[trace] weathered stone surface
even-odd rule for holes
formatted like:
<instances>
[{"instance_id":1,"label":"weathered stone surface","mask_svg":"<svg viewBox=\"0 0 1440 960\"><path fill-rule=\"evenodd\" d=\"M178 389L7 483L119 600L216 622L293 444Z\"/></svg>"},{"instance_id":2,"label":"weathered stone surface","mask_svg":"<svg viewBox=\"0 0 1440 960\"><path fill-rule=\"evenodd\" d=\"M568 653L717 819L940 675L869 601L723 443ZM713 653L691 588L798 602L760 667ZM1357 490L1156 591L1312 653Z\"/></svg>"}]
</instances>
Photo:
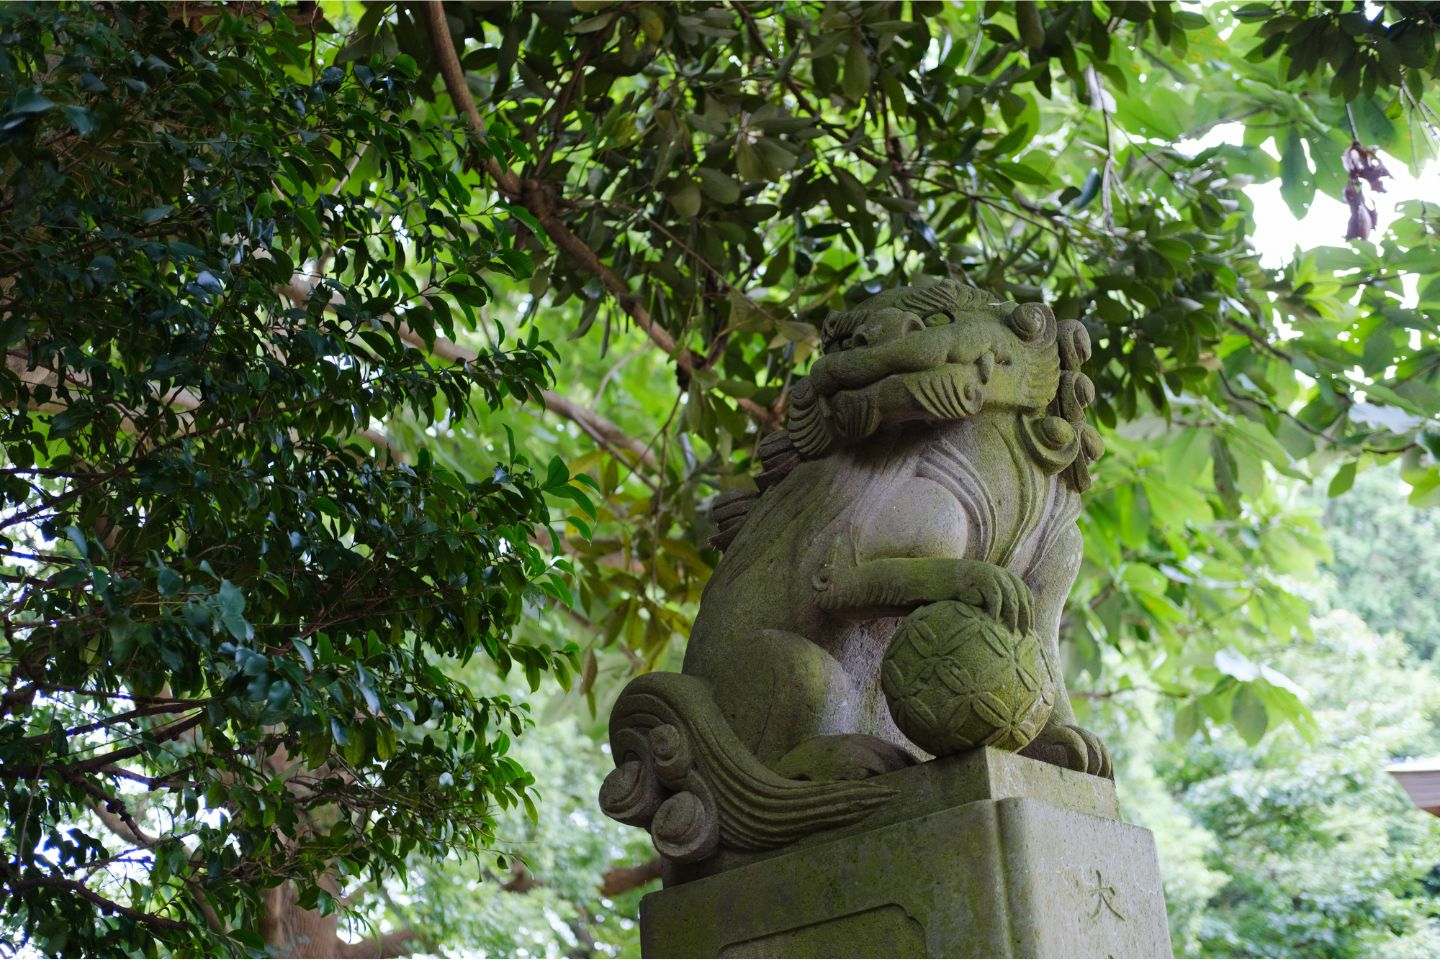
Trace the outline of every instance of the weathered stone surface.
<instances>
[{"instance_id":1,"label":"weathered stone surface","mask_svg":"<svg viewBox=\"0 0 1440 960\"><path fill-rule=\"evenodd\" d=\"M612 818L647 828L665 860L666 888L644 900L641 931L648 956L1156 956L1170 953L1154 844L1146 831L1118 821L1109 753L1096 736L1077 726L1058 664L1058 625L1083 552L1076 520L1101 439L1083 416L1094 389L1080 369L1091 350L1084 325L1037 304L1015 305L947 279L891 290L825 319L824 354L792 389L787 426L761 441L757 490L729 491L714 500L715 545L725 551L702 598L681 674L655 673L633 679L611 712L610 741L616 767L601 789L601 806Z\"/></svg>"},{"instance_id":2,"label":"weathered stone surface","mask_svg":"<svg viewBox=\"0 0 1440 960\"><path fill-rule=\"evenodd\" d=\"M692 864L670 863L667 875L667 886L765 860L795 850L896 823L915 820L974 801L1034 797L1072 811L1103 819L1119 819L1119 810L1113 781L1038 762L1000 749L984 748L964 754L935 760L867 780L866 785L884 793L886 800L863 818L850 824L827 825L783 847L743 850L723 849L710 859Z\"/></svg>"},{"instance_id":3,"label":"weathered stone surface","mask_svg":"<svg viewBox=\"0 0 1440 960\"><path fill-rule=\"evenodd\" d=\"M611 746L618 766L603 783L599 801L606 814L624 823L648 827L657 850L674 863L705 861L722 850L745 851L773 849L816 830L853 823L882 808L894 793L874 780L813 781L784 777L754 757L720 715L703 679L668 673L654 673L634 679L611 713Z\"/></svg>"},{"instance_id":4,"label":"weathered stone surface","mask_svg":"<svg viewBox=\"0 0 1440 960\"><path fill-rule=\"evenodd\" d=\"M783 850L733 857L709 875L673 876L667 888L642 902L642 941L646 957L881 957L1166 957L1170 947L1155 849L1148 831L1116 821L1113 783L994 750L986 749L880 777L902 799L865 824L817 833Z\"/></svg>"},{"instance_id":5,"label":"weathered stone surface","mask_svg":"<svg viewBox=\"0 0 1440 960\"><path fill-rule=\"evenodd\" d=\"M758 491L730 492L715 499L716 542L726 553L706 588L686 652L684 673L642 676L623 692L611 717L611 744L617 767L602 792L602 806L612 817L648 828L658 850L677 863L697 863L724 853L780 848L812 832L867 820L888 802L885 791L863 781L929 758L995 745L1071 769L1109 777L1110 755L1098 738L1076 726L1058 663L1058 626L1083 551L1076 521L1100 438L1083 418L1094 389L1079 368L1089 356L1088 335L1078 320L1058 320L1044 304L1012 304L948 279L893 289L825 319L824 354L792 389L787 427L762 441Z\"/></svg>"}]
</instances>

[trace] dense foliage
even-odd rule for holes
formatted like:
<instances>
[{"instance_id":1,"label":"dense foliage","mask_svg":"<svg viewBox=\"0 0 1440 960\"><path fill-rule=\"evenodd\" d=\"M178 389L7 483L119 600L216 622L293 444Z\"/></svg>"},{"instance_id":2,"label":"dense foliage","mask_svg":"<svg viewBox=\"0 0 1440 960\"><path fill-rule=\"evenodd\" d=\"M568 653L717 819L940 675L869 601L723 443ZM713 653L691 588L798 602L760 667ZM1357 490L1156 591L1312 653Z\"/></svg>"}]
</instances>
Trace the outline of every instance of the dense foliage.
<instances>
[{"instance_id":1,"label":"dense foliage","mask_svg":"<svg viewBox=\"0 0 1440 960\"><path fill-rule=\"evenodd\" d=\"M1440 663L1440 559L1440 510L1410 510L1398 499L1399 479L1393 469L1371 470L1355 480L1355 495L1327 499L1322 520L1333 555L1322 567L1334 583L1334 606L1353 612L1379 633L1395 633L1422 659Z\"/></svg>"},{"instance_id":2,"label":"dense foliage","mask_svg":"<svg viewBox=\"0 0 1440 960\"><path fill-rule=\"evenodd\" d=\"M182 8L8 8L0 14L0 313L7 335L9 550L11 621L4 658L12 701L3 783L12 881L71 880L108 853L60 831L99 837L105 818L80 815L142 785L165 856L141 844L93 885L154 919L109 917L64 883L24 887L27 931L79 953L103 933L198 944L208 898L222 930L253 931L259 890L287 877L309 881L302 902L327 904L366 865L373 881L349 898L393 934L412 921L460 941L501 934L425 911L374 873L406 865L435 900L499 887L419 855L500 842L490 812L528 787L499 730L522 695L457 666L472 651L567 680L573 643L579 683L551 708L597 728L618 685L636 671L673 663L712 565L707 500L748 483L757 439L782 421L790 382L816 351L825 312L917 273L948 275L1086 322L1107 449L1085 510L1086 562L1063 628L1073 690L1097 711L1149 696L1187 738L1325 735L1290 677L1311 637L1310 603L1293 588L1327 553L1313 516L1296 510L1291 486L1323 474L1338 497L1375 463L1401 459L1413 507L1440 502L1440 264L1434 208L1415 203L1392 215L1376 203L1392 166L1421 170L1437 142L1433 4L1255 3L1187 9L1166 2L574 3ZM1252 245L1255 183L1275 182L1297 216L1325 193L1351 209L1280 268L1263 267ZM612 907L583 896L576 859L534 871L568 951L623 949ZM109 750L101 721L134 738L148 785L97 766L74 784L71 766ZM580 506L567 529L546 536L543 490ZM588 774L550 765L557 801ZM574 559L573 593L542 546ZM515 415L513 398L541 400L551 417ZM37 686L62 670L81 694ZM633 856L598 840L585 856ZM203 863L199 848L237 852Z\"/></svg>"},{"instance_id":3,"label":"dense foliage","mask_svg":"<svg viewBox=\"0 0 1440 960\"><path fill-rule=\"evenodd\" d=\"M500 213L453 178L457 146L440 130L407 121L406 60L319 67L309 53L311 34L282 17L213 16L196 30L152 5L89 12L46 7L0 11L0 221L0 318L8 359L0 385L3 713L0 717L0 783L7 815L1 838L0 891L9 921L48 953L211 952L263 947L261 893L294 879L302 906L334 898L352 875L391 876L415 849L439 853L491 844L494 805L529 804L530 776L504 754L527 715L508 695L480 696L448 675L445 664L479 653L532 674L565 668L567 653L511 642L510 629L534 597L567 595L560 572L530 540L549 516L543 491L577 497L560 462L537 474L514 449L467 475L439 465L422 450L401 463L372 425L401 411L421 424L539 395L551 373L534 334L472 362L438 365L403 339L392 312L423 340L467 325L491 275L529 271Z\"/></svg>"},{"instance_id":4,"label":"dense foliage","mask_svg":"<svg viewBox=\"0 0 1440 960\"><path fill-rule=\"evenodd\" d=\"M598 653L622 640L643 663L656 664L683 635L710 564L704 503L714 491L747 483L755 441L783 412L788 381L816 350L818 319L850 299L914 273L949 274L1020 299L1042 299L1087 323L1098 350L1090 368L1110 449L1086 512L1087 563L1066 625L1076 670L1096 672L1103 647L1129 654L1117 684L1157 683L1194 704L1187 725L1238 723L1252 740L1276 722L1306 717L1289 688L1246 659L1251 646L1308 632L1308 609L1284 584L1322 554L1313 523L1288 511L1272 484L1343 461L1331 490L1340 494L1367 463L1404 455L1416 506L1438 495L1440 341L1425 308L1434 282L1433 213L1416 204L1365 239L1343 246L1347 223L1333 224L1332 240L1277 270L1263 268L1247 240L1254 224L1245 184L1275 179L1297 213L1321 190L1339 199L1354 186L1344 158L1354 139L1420 165L1432 152L1434 114L1425 93L1437 65L1426 12L1403 3L1354 19L1365 8L1262 5L1189 11L1166 4L693 4L665 7L594 4L449 7L440 48L454 50L466 79L436 96L442 114L483 107L485 128L525 144L511 170L487 170L497 190L526 207L556 248L513 304L533 311L544 331L570 337L571 399L591 401L623 428L591 456L589 442L554 446L602 480L601 525L583 558L579 614L596 625ZM368 10L342 57L392 46L422 55L433 38L418 9ZM1359 72L1357 91L1294 59L1335 28L1345 37L1325 50ZM659 348L605 360L629 323ZM1199 146L1195 139L1222 123L1238 124L1240 145ZM1366 204L1385 178L1352 163ZM1371 56L1401 43L1406 61Z\"/></svg>"},{"instance_id":5,"label":"dense foliage","mask_svg":"<svg viewBox=\"0 0 1440 960\"><path fill-rule=\"evenodd\" d=\"M1337 957L1433 956L1440 947L1440 915L1435 902L1440 836L1433 817L1416 809L1384 769L1392 757L1436 752L1440 680L1432 665L1418 661L1397 636L1381 637L1349 613L1336 612L1316 622L1313 642L1275 652L1276 663L1303 684L1314 705L1319 736L1308 741L1291 728L1272 733L1256 748L1231 731L1208 742L1167 743L1142 716L1165 712L1153 702L1131 712L1136 729L1113 731L1130 768L1118 771L1127 814L1155 830L1161 846L1167 900L1177 955L1207 957Z\"/></svg>"}]
</instances>

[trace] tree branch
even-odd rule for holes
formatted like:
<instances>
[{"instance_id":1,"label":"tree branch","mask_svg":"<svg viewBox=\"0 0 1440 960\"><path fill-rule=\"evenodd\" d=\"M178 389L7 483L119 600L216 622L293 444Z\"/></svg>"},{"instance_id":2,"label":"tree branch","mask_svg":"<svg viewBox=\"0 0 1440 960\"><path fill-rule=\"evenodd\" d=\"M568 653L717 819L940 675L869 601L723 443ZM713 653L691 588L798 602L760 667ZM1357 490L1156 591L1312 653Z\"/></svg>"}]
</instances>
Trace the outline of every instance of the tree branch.
<instances>
[{"instance_id":1,"label":"tree branch","mask_svg":"<svg viewBox=\"0 0 1440 960\"><path fill-rule=\"evenodd\" d=\"M546 389L541 392L546 409L575 423L585 433L602 446L626 450L647 467L655 469L659 463L650 447L638 439L628 436L620 427L592 409L584 406L552 390ZM436 338L433 345L429 345L403 321L399 321L397 328L403 340L415 347L429 350L436 356L452 362L469 362L478 358L475 351L443 338Z\"/></svg>"},{"instance_id":2,"label":"tree branch","mask_svg":"<svg viewBox=\"0 0 1440 960\"><path fill-rule=\"evenodd\" d=\"M73 894L99 907L104 911L116 913L135 921L163 930L178 932L183 932L189 929L185 923L143 912L109 899L93 891L82 882L60 877L47 876L24 879L9 884L11 895L18 895L35 888L52 888Z\"/></svg>"},{"instance_id":3,"label":"tree branch","mask_svg":"<svg viewBox=\"0 0 1440 960\"><path fill-rule=\"evenodd\" d=\"M431 939L411 926L400 930L389 932L351 944L341 943L342 956L350 960L383 960L412 954L417 946L428 952L435 950L435 945Z\"/></svg>"},{"instance_id":4,"label":"tree branch","mask_svg":"<svg viewBox=\"0 0 1440 960\"><path fill-rule=\"evenodd\" d=\"M604 897L614 897L649 883L661 877L662 859L658 856L637 865L613 867L604 874L600 888L600 894Z\"/></svg>"},{"instance_id":5,"label":"tree branch","mask_svg":"<svg viewBox=\"0 0 1440 960\"><path fill-rule=\"evenodd\" d=\"M29 387L46 386L56 391L60 385L59 373L44 367L31 367L29 353L23 349L11 349L6 356L6 368ZM188 389L177 389L167 393L152 384L150 391L153 397L168 406L182 411L181 433L190 433L194 428L193 412L200 408L202 401L198 395ZM367 429L359 429L350 434L385 450L397 462L402 459L399 452L384 435ZM129 434L138 434L142 432L135 422L138 412L120 408L121 416L120 431ZM67 371L67 383L89 391L91 386L87 378L73 371ZM49 411L64 411L68 404L52 400L42 404L36 404L34 408Z\"/></svg>"},{"instance_id":6,"label":"tree branch","mask_svg":"<svg viewBox=\"0 0 1440 960\"><path fill-rule=\"evenodd\" d=\"M593 409L586 407L552 390L546 389L541 392L546 409L576 423L584 433L613 452L624 449L648 468L657 469L658 461L649 445L628 435L618 426ZM451 362L469 363L478 359L477 351L440 336L429 343L402 320L390 313L379 319L394 325L402 340L415 348L428 351L438 358ZM310 296L310 280L297 274L283 290L291 298L304 301ZM329 305L333 306L342 301L336 296Z\"/></svg>"},{"instance_id":7,"label":"tree branch","mask_svg":"<svg viewBox=\"0 0 1440 960\"><path fill-rule=\"evenodd\" d=\"M205 717L205 712L200 712L188 718L163 727L150 730L145 734L152 742L137 744L71 764L59 765L45 763L0 769L0 779L11 780L25 780L34 779L52 771L66 777L86 774L141 754L149 747L178 738L201 723Z\"/></svg>"},{"instance_id":8,"label":"tree branch","mask_svg":"<svg viewBox=\"0 0 1440 960\"><path fill-rule=\"evenodd\" d=\"M622 309L647 335L653 343L670 356L682 371L691 375L705 359L678 344L672 335L657 323L638 297L592 249L572 233L556 213L558 202L553 185L534 179L522 179L514 173L503 169L493 156L487 158L484 166L502 194L524 206L538 222L552 242L601 283L617 300ZM463 74L440 0L427 0L421 4L435 57L447 91L456 107L467 119L473 135L482 142L487 136L484 125ZM780 419L775 412L747 398L737 399L738 405L765 428L779 427Z\"/></svg>"}]
</instances>

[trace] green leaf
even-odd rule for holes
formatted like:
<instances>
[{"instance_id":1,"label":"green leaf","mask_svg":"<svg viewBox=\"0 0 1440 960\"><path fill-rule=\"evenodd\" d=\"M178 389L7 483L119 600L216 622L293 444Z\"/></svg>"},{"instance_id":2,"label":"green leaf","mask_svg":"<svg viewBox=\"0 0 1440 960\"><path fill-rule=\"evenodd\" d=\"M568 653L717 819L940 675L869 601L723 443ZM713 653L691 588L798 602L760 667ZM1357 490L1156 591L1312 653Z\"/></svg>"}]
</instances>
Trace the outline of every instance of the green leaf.
<instances>
[{"instance_id":1,"label":"green leaf","mask_svg":"<svg viewBox=\"0 0 1440 960\"><path fill-rule=\"evenodd\" d=\"M560 456L556 455L548 462L545 486L550 489L568 484L570 477L568 467Z\"/></svg>"},{"instance_id":2,"label":"green leaf","mask_svg":"<svg viewBox=\"0 0 1440 960\"><path fill-rule=\"evenodd\" d=\"M859 36L853 36L847 48L844 64L844 70L841 82L841 88L847 98L853 101L860 101L870 89L872 77L872 65L863 41Z\"/></svg>"},{"instance_id":3,"label":"green leaf","mask_svg":"<svg viewBox=\"0 0 1440 960\"><path fill-rule=\"evenodd\" d=\"M1022 163L1005 161L993 161L993 167L1012 179L1022 183L1045 186L1049 184L1049 178L1038 171Z\"/></svg>"},{"instance_id":4,"label":"green leaf","mask_svg":"<svg viewBox=\"0 0 1440 960\"><path fill-rule=\"evenodd\" d=\"M754 146L743 140L735 146L735 159L737 171L743 180L751 183L760 182L768 182L770 178L765 164Z\"/></svg>"},{"instance_id":5,"label":"green leaf","mask_svg":"<svg viewBox=\"0 0 1440 960\"><path fill-rule=\"evenodd\" d=\"M1347 461L1340 466L1335 475L1329 483L1327 493L1329 497L1336 497L1342 495L1353 486L1356 474L1356 465L1354 461Z\"/></svg>"},{"instance_id":6,"label":"green leaf","mask_svg":"<svg viewBox=\"0 0 1440 960\"><path fill-rule=\"evenodd\" d=\"M1173 735L1176 741L1183 743L1191 739L1199 728L1200 716L1200 711L1194 703L1189 703L1176 712L1173 722Z\"/></svg>"},{"instance_id":7,"label":"green leaf","mask_svg":"<svg viewBox=\"0 0 1440 960\"><path fill-rule=\"evenodd\" d=\"M1316 185L1305 153L1302 140L1296 127L1292 125L1286 134L1281 149L1281 195L1294 216L1298 219L1304 217L1313 199Z\"/></svg>"},{"instance_id":8,"label":"green leaf","mask_svg":"<svg viewBox=\"0 0 1440 960\"><path fill-rule=\"evenodd\" d=\"M571 500L577 504L591 520L596 516L596 510L592 501L581 491L573 485L560 485L548 490L551 494Z\"/></svg>"},{"instance_id":9,"label":"green leaf","mask_svg":"<svg viewBox=\"0 0 1440 960\"><path fill-rule=\"evenodd\" d=\"M641 4L633 9L643 32L648 40L657 43L663 38L665 31L664 20L659 9L653 4Z\"/></svg>"},{"instance_id":10,"label":"green leaf","mask_svg":"<svg viewBox=\"0 0 1440 960\"><path fill-rule=\"evenodd\" d=\"M1045 45L1045 30L1035 0L1017 0L1014 7L1017 24L1020 37L1025 44L1033 50L1039 50Z\"/></svg>"},{"instance_id":11,"label":"green leaf","mask_svg":"<svg viewBox=\"0 0 1440 960\"><path fill-rule=\"evenodd\" d=\"M570 29L571 33L581 35L600 31L608 27L615 21L617 14L610 12L591 17L574 24Z\"/></svg>"},{"instance_id":12,"label":"green leaf","mask_svg":"<svg viewBox=\"0 0 1440 960\"><path fill-rule=\"evenodd\" d=\"M699 212L701 201L701 192L699 187L693 182L686 181L681 183L670 192L668 198L671 205L680 216L686 218L694 217Z\"/></svg>"},{"instance_id":13,"label":"green leaf","mask_svg":"<svg viewBox=\"0 0 1440 960\"><path fill-rule=\"evenodd\" d=\"M221 625L237 640L247 640L251 629L244 615L246 600L244 593L227 578L221 581L217 596Z\"/></svg>"},{"instance_id":14,"label":"green leaf","mask_svg":"<svg viewBox=\"0 0 1440 960\"><path fill-rule=\"evenodd\" d=\"M19 115L33 115L43 113L55 108L56 104L47 97L35 90L29 89L21 89L16 92L9 113Z\"/></svg>"},{"instance_id":15,"label":"green leaf","mask_svg":"<svg viewBox=\"0 0 1440 960\"><path fill-rule=\"evenodd\" d=\"M82 106L74 105L68 105L63 108L67 121L74 130L82 136L88 136L99 129L99 124L92 111Z\"/></svg>"},{"instance_id":16,"label":"green leaf","mask_svg":"<svg viewBox=\"0 0 1440 960\"><path fill-rule=\"evenodd\" d=\"M740 185L731 177L715 169L703 166L696 169L695 173L699 181L700 188L706 196L718 203L725 205L733 203L740 198Z\"/></svg>"},{"instance_id":17,"label":"green leaf","mask_svg":"<svg viewBox=\"0 0 1440 960\"><path fill-rule=\"evenodd\" d=\"M318 241L323 236L319 220L314 211L302 206L294 208L293 213L296 218L308 233L311 238Z\"/></svg>"},{"instance_id":18,"label":"green leaf","mask_svg":"<svg viewBox=\"0 0 1440 960\"><path fill-rule=\"evenodd\" d=\"M1076 210L1083 209L1099 195L1103 177L1099 169L1093 167L1087 175L1076 197L1071 203L1072 208Z\"/></svg>"},{"instance_id":19,"label":"green leaf","mask_svg":"<svg viewBox=\"0 0 1440 960\"><path fill-rule=\"evenodd\" d=\"M1235 727L1247 744L1254 747L1263 738L1269 723L1268 711L1263 701L1255 692L1251 684L1247 683L1241 685L1236 693L1232 709L1232 716Z\"/></svg>"}]
</instances>

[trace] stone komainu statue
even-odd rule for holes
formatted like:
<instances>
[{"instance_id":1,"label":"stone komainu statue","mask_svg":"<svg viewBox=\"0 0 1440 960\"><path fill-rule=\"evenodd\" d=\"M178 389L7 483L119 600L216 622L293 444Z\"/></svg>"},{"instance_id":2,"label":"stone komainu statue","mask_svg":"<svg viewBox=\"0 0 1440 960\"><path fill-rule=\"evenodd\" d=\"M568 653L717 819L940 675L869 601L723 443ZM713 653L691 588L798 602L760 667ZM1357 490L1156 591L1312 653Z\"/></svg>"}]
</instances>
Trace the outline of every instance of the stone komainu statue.
<instances>
[{"instance_id":1,"label":"stone komainu statue","mask_svg":"<svg viewBox=\"0 0 1440 960\"><path fill-rule=\"evenodd\" d=\"M1075 726L1057 659L1061 611L1080 564L1079 495L1089 484L1088 464L1101 453L1100 437L1083 419L1094 388L1080 369L1091 346L1081 323L1057 320L1043 304L1009 304L948 279L887 291L824 321L824 354L794 389L786 428L761 441L758 490L722 494L713 508L724 556L705 590L681 674L653 673L633 680L615 704L610 729L615 768L602 787L601 805L611 817L649 829L658 851L677 863L703 861L721 848L738 851L774 848L817 830L855 823L892 797L892 789L869 778L935 756L992 745L1093 775L1110 776L1110 756L1095 735Z\"/></svg>"}]
</instances>

